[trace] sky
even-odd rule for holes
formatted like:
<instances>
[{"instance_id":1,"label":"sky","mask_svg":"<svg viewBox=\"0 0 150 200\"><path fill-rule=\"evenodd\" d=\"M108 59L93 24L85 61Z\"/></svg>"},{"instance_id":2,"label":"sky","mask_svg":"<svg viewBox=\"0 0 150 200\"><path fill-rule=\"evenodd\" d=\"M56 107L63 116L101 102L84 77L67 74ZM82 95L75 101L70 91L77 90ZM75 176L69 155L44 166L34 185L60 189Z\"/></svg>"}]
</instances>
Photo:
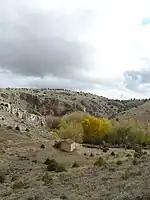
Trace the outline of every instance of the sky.
<instances>
[{"instance_id":1,"label":"sky","mask_svg":"<svg viewBox=\"0 0 150 200\"><path fill-rule=\"evenodd\" d=\"M128 99L131 98L150 98L150 0L59 0L0 0L0 87L35 87L62 88L76 90L80 90L93 93L110 98Z\"/></svg>"}]
</instances>

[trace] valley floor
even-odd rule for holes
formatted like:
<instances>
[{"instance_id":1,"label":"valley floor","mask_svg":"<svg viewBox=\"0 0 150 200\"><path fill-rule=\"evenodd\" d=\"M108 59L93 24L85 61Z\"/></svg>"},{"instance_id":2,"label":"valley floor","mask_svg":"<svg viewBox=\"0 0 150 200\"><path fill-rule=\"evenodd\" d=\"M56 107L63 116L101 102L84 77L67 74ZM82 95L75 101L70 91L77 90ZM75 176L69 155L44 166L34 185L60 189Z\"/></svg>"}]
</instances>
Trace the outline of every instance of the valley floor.
<instances>
[{"instance_id":1,"label":"valley floor","mask_svg":"<svg viewBox=\"0 0 150 200\"><path fill-rule=\"evenodd\" d=\"M46 137L38 136L38 141L35 134L29 136L12 130L5 130L1 128L0 133L0 172L5 173L5 179L3 183L0 183L0 200L57 200L61 199L76 200L126 200L124 199L133 200L146 200L150 199L150 152L141 157L135 165L133 165L133 151L129 150L125 151L124 149L111 149L106 153L102 152L102 150L85 148L78 145L76 152L70 153L61 152L50 145L49 136ZM54 172L47 172L44 162L47 157L56 159L60 163L61 163L66 167L67 171L58 173ZM101 155L107 163L107 165L102 167L94 166L94 162L99 158ZM76 168L70 168L75 161L80 165ZM119 159L123 162L119 165L116 164ZM41 143L45 145L44 149L40 148ZM110 153L114 151L115 155L113 157ZM91 151L93 155L91 156Z\"/></svg>"}]
</instances>

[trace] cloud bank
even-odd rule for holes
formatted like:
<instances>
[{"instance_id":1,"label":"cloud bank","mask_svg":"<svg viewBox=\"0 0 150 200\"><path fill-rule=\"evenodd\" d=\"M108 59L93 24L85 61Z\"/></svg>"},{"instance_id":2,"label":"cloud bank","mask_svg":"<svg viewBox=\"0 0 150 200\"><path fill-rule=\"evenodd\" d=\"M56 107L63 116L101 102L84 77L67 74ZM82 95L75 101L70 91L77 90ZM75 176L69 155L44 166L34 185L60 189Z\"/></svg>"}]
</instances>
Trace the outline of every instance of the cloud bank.
<instances>
[{"instance_id":1,"label":"cloud bank","mask_svg":"<svg viewBox=\"0 0 150 200\"><path fill-rule=\"evenodd\" d=\"M52 1L50 0L25 0L16 0L12 1L8 0L4 1L0 0L1 7L0 8L0 76L1 80L0 87L37 87L64 88L87 91L113 98L150 97L150 68L149 64L150 56L150 43L149 39L150 31L150 2L146 0L141 2L125 0L121 2L118 0L110 1L96 0L93 2L89 0L75 1L64 0L63 3L59 0Z\"/></svg>"}]
</instances>

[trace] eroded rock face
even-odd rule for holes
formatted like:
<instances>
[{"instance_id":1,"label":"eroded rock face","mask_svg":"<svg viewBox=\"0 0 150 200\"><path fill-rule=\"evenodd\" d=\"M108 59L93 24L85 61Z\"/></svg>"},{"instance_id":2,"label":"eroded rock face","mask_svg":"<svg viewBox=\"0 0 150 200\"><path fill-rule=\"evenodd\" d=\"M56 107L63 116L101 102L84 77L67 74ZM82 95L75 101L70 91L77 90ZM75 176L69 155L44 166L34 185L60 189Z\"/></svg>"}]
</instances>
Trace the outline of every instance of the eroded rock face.
<instances>
[{"instance_id":1,"label":"eroded rock face","mask_svg":"<svg viewBox=\"0 0 150 200\"><path fill-rule=\"evenodd\" d=\"M37 123L43 125L41 126L45 126L46 124L46 122L43 116L41 115L31 114L33 113L29 113L25 110L20 109L22 108L17 108L13 105L11 105L11 104L7 102L1 101L0 104L0 109L8 112L15 117L19 118L17 119L22 119L26 121L24 122L33 123Z\"/></svg>"},{"instance_id":2,"label":"eroded rock face","mask_svg":"<svg viewBox=\"0 0 150 200\"><path fill-rule=\"evenodd\" d=\"M27 102L27 108L28 112L32 112L36 110L38 112L43 116L51 115L54 116L62 116L69 112L76 111L76 110L81 111L85 111L86 109L84 105L81 105L69 103L68 102L66 98L66 103L63 99L54 97L49 97L49 99L46 95L46 97L40 96L37 97L36 95L25 93L21 93L19 98Z\"/></svg>"}]
</instances>

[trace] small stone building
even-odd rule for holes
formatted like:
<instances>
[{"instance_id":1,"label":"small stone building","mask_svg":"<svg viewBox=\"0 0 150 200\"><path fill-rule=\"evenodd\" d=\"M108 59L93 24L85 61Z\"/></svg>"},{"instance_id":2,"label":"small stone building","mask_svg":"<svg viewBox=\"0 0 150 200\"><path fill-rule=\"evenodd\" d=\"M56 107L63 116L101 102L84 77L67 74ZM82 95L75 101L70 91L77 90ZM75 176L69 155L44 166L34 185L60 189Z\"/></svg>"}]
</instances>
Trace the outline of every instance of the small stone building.
<instances>
[{"instance_id":1,"label":"small stone building","mask_svg":"<svg viewBox=\"0 0 150 200\"><path fill-rule=\"evenodd\" d=\"M67 139L60 142L60 147L59 148L64 151L69 152L71 152L75 150L76 148L76 144L73 140L69 139Z\"/></svg>"}]
</instances>

